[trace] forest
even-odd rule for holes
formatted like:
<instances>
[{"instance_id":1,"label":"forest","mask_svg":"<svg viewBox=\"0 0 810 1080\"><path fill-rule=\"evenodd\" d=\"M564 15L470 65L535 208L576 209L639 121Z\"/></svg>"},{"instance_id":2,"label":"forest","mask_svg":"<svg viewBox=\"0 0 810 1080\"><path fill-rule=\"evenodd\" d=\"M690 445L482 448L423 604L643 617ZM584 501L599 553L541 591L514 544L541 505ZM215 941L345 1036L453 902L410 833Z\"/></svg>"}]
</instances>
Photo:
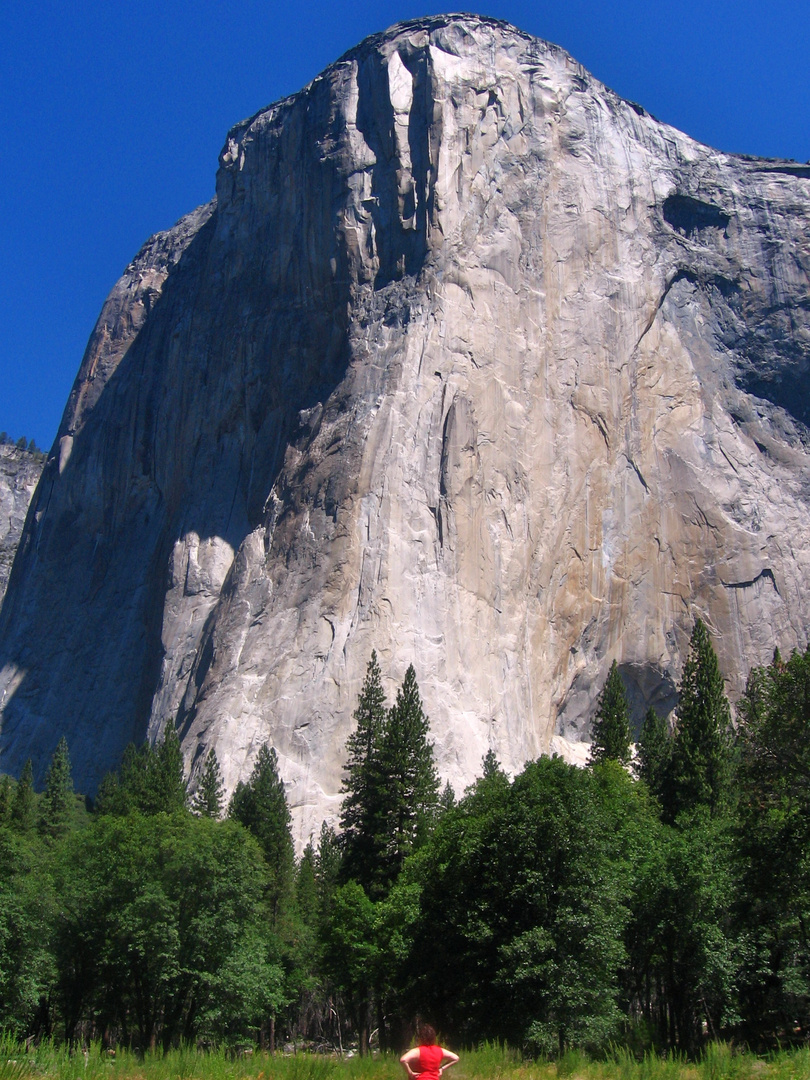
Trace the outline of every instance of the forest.
<instances>
[{"instance_id":1,"label":"forest","mask_svg":"<svg viewBox=\"0 0 810 1080\"><path fill-rule=\"evenodd\" d=\"M675 722L649 711L633 746L622 676L613 664L593 716L591 761L584 769L544 756L509 778L491 752L483 759L480 778L461 794L440 786L424 707L412 666L389 708L376 655L371 655L347 745L340 829L326 827L296 860L288 807L273 747L263 747L251 775L225 803L217 758L212 752L193 796L187 790L177 732L169 728L159 745L129 746L118 770L104 779L93 803L73 791L68 744L58 743L42 791L35 790L30 762L18 780L0 777L0 1028L8 1037L84 1045L91 1041L143 1051L184 1045L342 1050L398 1049L408 1043L416 1015L430 1019L452 1046L505 1043L528 1056L547 1057L608 1048L698 1055L707 1042L728 1039L756 1050L803 1043L810 1032L810 650L752 670L733 717L707 627L697 620L680 684Z\"/></svg>"}]
</instances>

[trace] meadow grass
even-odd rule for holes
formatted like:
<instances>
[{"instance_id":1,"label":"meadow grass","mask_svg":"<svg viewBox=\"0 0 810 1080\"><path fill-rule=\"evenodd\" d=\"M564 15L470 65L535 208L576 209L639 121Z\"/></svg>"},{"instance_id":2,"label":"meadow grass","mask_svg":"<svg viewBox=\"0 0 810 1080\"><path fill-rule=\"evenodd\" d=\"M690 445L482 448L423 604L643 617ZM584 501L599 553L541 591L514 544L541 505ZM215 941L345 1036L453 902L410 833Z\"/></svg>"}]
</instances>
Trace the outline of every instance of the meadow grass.
<instances>
[{"instance_id":1,"label":"meadow grass","mask_svg":"<svg viewBox=\"0 0 810 1080\"><path fill-rule=\"evenodd\" d=\"M377 1055L365 1058L340 1058L306 1053L269 1055L259 1052L237 1057L221 1048L203 1051L190 1047L142 1055L121 1048L111 1055L98 1044L71 1053L66 1047L47 1042L28 1048L0 1035L0 1080L404 1080L396 1055ZM699 1060L690 1062L678 1056L660 1057L651 1053L639 1060L623 1048L615 1048L601 1060L592 1060L579 1051L571 1051L555 1062L529 1061L507 1047L490 1044L463 1053L451 1080L810 1080L810 1049L786 1051L763 1057L737 1051L726 1043L711 1043Z\"/></svg>"}]
</instances>

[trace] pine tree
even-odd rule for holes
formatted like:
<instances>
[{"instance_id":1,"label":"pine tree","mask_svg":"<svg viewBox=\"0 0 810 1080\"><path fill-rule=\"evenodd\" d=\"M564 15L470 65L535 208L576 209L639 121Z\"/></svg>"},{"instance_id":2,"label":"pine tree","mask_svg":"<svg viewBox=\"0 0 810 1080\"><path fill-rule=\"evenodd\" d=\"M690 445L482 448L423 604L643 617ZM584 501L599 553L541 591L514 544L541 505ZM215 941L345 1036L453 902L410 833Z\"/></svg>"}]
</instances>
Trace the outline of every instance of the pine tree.
<instances>
[{"instance_id":1,"label":"pine tree","mask_svg":"<svg viewBox=\"0 0 810 1080\"><path fill-rule=\"evenodd\" d=\"M406 857L427 837L435 818L439 795L439 781L435 766L432 745L428 740L429 724L422 705L414 668L410 665L383 730L380 758L382 773L385 779L384 798L377 823L378 835L377 842L383 854L382 864L377 868L377 886L385 894L398 876Z\"/></svg>"},{"instance_id":2,"label":"pine tree","mask_svg":"<svg viewBox=\"0 0 810 1080\"><path fill-rule=\"evenodd\" d=\"M124 751L118 773L108 773L101 782L95 801L96 814L124 816L133 811L148 815L177 812L186 808L188 799L182 754L178 734L171 723L166 729L162 741L154 748L145 742L137 748L134 743L128 744Z\"/></svg>"},{"instance_id":3,"label":"pine tree","mask_svg":"<svg viewBox=\"0 0 810 1080\"><path fill-rule=\"evenodd\" d=\"M482 760L482 775L483 779L489 779L503 772L497 756L491 747L484 756Z\"/></svg>"},{"instance_id":4,"label":"pine tree","mask_svg":"<svg viewBox=\"0 0 810 1080\"><path fill-rule=\"evenodd\" d=\"M179 737L174 726L170 723L166 728L162 740L153 751L147 765L146 776L146 787L144 812L151 813L165 812L172 813L186 808L188 796L184 775L184 766Z\"/></svg>"},{"instance_id":5,"label":"pine tree","mask_svg":"<svg viewBox=\"0 0 810 1080\"><path fill-rule=\"evenodd\" d=\"M218 819L222 816L224 805L224 787L221 776L218 760L214 750L210 749L207 756L203 772L193 801L192 808L197 815L214 819Z\"/></svg>"},{"instance_id":6,"label":"pine tree","mask_svg":"<svg viewBox=\"0 0 810 1080\"><path fill-rule=\"evenodd\" d=\"M260 749L248 783L239 782L232 796L228 813L231 818L238 821L256 837L262 849L273 878L271 894L274 916L278 917L280 907L292 888L294 867L294 852L290 826L291 820L284 785L278 774L278 763L275 749L265 744Z\"/></svg>"},{"instance_id":7,"label":"pine tree","mask_svg":"<svg viewBox=\"0 0 810 1080\"><path fill-rule=\"evenodd\" d=\"M319 903L316 864L317 856L311 841L304 850L296 870L295 883L296 902L299 917L307 928L317 930L319 923Z\"/></svg>"},{"instance_id":8,"label":"pine tree","mask_svg":"<svg viewBox=\"0 0 810 1080\"><path fill-rule=\"evenodd\" d=\"M10 821L14 797L14 788L10 777L3 774L0 778L0 825L6 825Z\"/></svg>"},{"instance_id":9,"label":"pine tree","mask_svg":"<svg viewBox=\"0 0 810 1080\"><path fill-rule=\"evenodd\" d=\"M36 820L37 797L34 791L33 780L33 769L30 757L24 766L17 785L12 806L11 817L15 828L20 831L27 831L34 827Z\"/></svg>"},{"instance_id":10,"label":"pine tree","mask_svg":"<svg viewBox=\"0 0 810 1080\"><path fill-rule=\"evenodd\" d=\"M109 812L125 815L132 810L143 811L148 785L148 774L150 770L153 751L150 745L145 742L138 747L133 743L129 743L123 753L111 805ZM113 785L110 785L110 793L113 794ZM107 793L105 789L105 803Z\"/></svg>"},{"instance_id":11,"label":"pine tree","mask_svg":"<svg viewBox=\"0 0 810 1080\"><path fill-rule=\"evenodd\" d=\"M640 779L644 781L652 794L660 798L662 794L671 751L672 738L667 720L659 716L654 707L650 706L646 714L639 737L636 770Z\"/></svg>"},{"instance_id":12,"label":"pine tree","mask_svg":"<svg viewBox=\"0 0 810 1080\"><path fill-rule=\"evenodd\" d=\"M677 712L678 720L672 742L672 751L665 789L665 811L668 819L674 821L679 814L705 804L713 816L721 807L730 772L730 743L731 733L730 710L716 656L705 624L697 618L690 643L690 649L681 679Z\"/></svg>"},{"instance_id":13,"label":"pine tree","mask_svg":"<svg viewBox=\"0 0 810 1080\"><path fill-rule=\"evenodd\" d=\"M347 740L348 757L342 789L344 796L340 818L343 852L341 875L342 881L355 880L368 890L374 881L381 853L379 847L380 819L383 813L386 779L381 770L380 753L387 713L381 674L375 650L372 652L354 716L356 727Z\"/></svg>"},{"instance_id":14,"label":"pine tree","mask_svg":"<svg viewBox=\"0 0 810 1080\"><path fill-rule=\"evenodd\" d=\"M49 835L55 836L65 831L69 823L74 797L74 790L67 741L63 735L56 747L46 776L45 787L42 799L42 831Z\"/></svg>"},{"instance_id":15,"label":"pine tree","mask_svg":"<svg viewBox=\"0 0 810 1080\"><path fill-rule=\"evenodd\" d=\"M447 812L455 807L457 802L454 790L449 781L447 781L440 796L439 803L439 814Z\"/></svg>"},{"instance_id":16,"label":"pine tree","mask_svg":"<svg viewBox=\"0 0 810 1080\"><path fill-rule=\"evenodd\" d=\"M592 741L589 761L593 764L611 760L615 760L626 766L630 760L630 746L631 738L628 707L624 685L619 672L617 663L614 659L600 697L592 729Z\"/></svg>"}]
</instances>

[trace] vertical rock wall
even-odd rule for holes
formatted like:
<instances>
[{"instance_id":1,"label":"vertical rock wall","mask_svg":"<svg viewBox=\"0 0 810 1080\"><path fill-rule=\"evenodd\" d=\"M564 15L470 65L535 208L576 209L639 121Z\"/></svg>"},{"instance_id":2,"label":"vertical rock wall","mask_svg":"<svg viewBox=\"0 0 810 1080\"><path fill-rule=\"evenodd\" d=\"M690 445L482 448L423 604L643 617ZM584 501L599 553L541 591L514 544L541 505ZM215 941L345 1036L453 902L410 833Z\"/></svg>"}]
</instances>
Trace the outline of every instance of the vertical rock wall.
<instances>
[{"instance_id":1,"label":"vertical rock wall","mask_svg":"<svg viewBox=\"0 0 810 1080\"><path fill-rule=\"evenodd\" d=\"M0 607L7 587L13 560L23 529L28 508L45 461L34 454L20 449L10 444L0 445Z\"/></svg>"},{"instance_id":2,"label":"vertical rock wall","mask_svg":"<svg viewBox=\"0 0 810 1080\"><path fill-rule=\"evenodd\" d=\"M232 129L220 159L216 201L147 246L113 292L91 341L20 554L7 606L0 655L3 753L18 767L31 752L42 762L66 732L80 782L91 789L129 741L177 724L192 774L214 746L229 789L248 772L263 741L276 746L301 840L336 810L345 739L369 654L375 647L392 691L413 662L431 720L440 770L460 792L490 747L511 770L563 738L582 738L610 662L619 661L636 707L670 709L694 615L709 622L733 692L750 665L806 643L810 549L806 410L810 348L810 180L803 166L730 157L695 143L599 85L563 51L487 18L443 16L395 28L358 46L301 92Z\"/></svg>"}]
</instances>

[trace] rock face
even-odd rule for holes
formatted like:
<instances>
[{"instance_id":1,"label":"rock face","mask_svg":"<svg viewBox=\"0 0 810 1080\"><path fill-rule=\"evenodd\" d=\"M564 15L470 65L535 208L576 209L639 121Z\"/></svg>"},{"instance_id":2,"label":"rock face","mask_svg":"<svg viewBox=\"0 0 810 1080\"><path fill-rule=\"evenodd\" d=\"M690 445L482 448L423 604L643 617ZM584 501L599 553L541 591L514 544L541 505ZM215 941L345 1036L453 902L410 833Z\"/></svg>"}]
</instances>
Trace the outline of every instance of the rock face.
<instances>
[{"instance_id":1,"label":"rock face","mask_svg":"<svg viewBox=\"0 0 810 1080\"><path fill-rule=\"evenodd\" d=\"M12 563L23 529L28 508L44 465L44 458L9 444L2 444L0 448L0 608L6 591Z\"/></svg>"},{"instance_id":2,"label":"rock face","mask_svg":"<svg viewBox=\"0 0 810 1080\"><path fill-rule=\"evenodd\" d=\"M621 665L638 714L650 703L669 711L695 614L708 621L733 693L751 665L805 644L810 610L810 168L789 162L733 157L698 144L607 90L562 50L488 18L444 16L398 26L359 45L300 92L233 128L220 158L216 200L149 242L114 289L90 341L22 543L5 606L0 668L3 767L18 769L30 754L43 770L59 736L66 733L79 785L90 791L132 738L158 738L167 724L177 725L192 776L214 746L229 790L247 773L262 742L276 746L301 840L337 808L345 739L370 652L375 647L392 693L412 661L431 720L440 770L460 792L491 747L508 769L587 732L592 706L614 657Z\"/></svg>"}]
</instances>

